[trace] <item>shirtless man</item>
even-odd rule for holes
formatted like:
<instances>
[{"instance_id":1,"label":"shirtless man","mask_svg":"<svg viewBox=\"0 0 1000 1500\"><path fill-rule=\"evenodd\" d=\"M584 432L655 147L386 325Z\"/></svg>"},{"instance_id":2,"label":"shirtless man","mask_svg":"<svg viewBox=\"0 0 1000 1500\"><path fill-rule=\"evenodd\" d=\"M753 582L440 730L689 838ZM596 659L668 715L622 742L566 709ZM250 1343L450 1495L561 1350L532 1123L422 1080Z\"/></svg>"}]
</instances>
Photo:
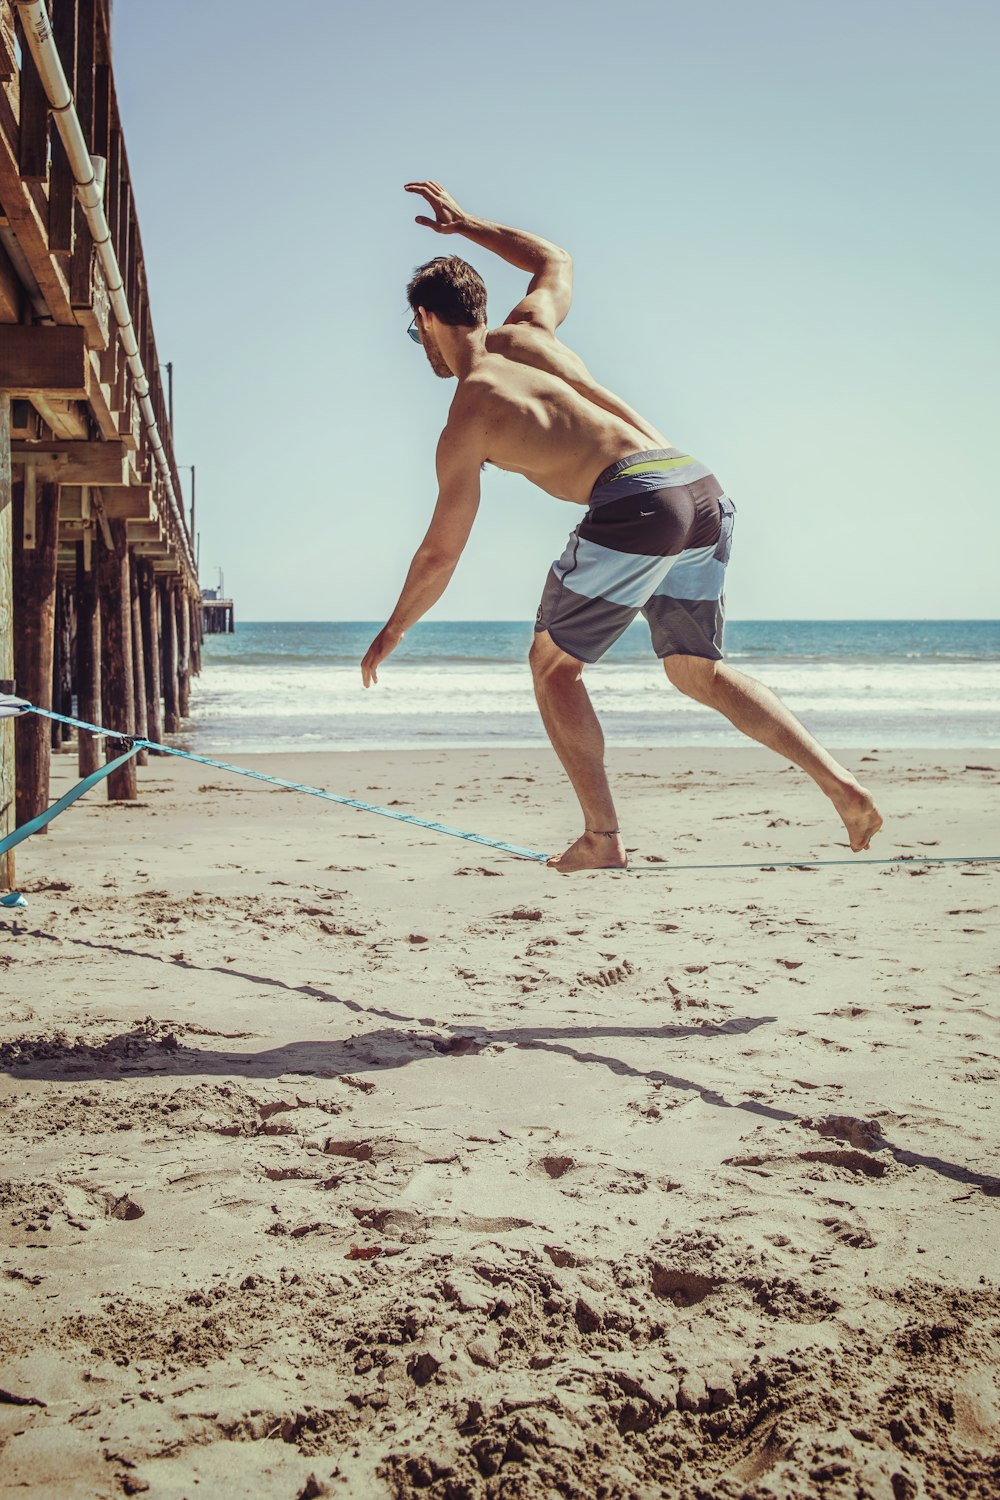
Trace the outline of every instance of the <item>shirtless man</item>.
<instances>
[{"instance_id":1,"label":"shirtless man","mask_svg":"<svg viewBox=\"0 0 1000 1500\"><path fill-rule=\"evenodd\" d=\"M435 216L415 219L440 234L460 234L532 275L527 293L499 328L487 327L485 287L477 272L457 256L437 258L418 269L406 290L414 317L410 327L436 375L459 381L437 449L438 499L428 531L412 560L398 604L361 662L365 688L378 681L377 669L407 632L442 596L468 539L480 502L480 472L484 463L523 474L547 493L587 511L546 580L530 656L537 702L550 740L576 792L584 816L584 832L563 854L547 862L561 872L626 867L627 858L605 769L603 733L583 683L583 665L599 660L641 609L669 681L684 693L724 714L737 728L801 767L829 797L847 829L852 851L865 850L882 823L870 793L813 738L770 690L722 661L723 581L731 544L734 508L713 474L592 377L582 361L554 335L571 307L572 261L567 252L536 236L472 217L435 181L406 184L429 204Z\"/></svg>"}]
</instances>

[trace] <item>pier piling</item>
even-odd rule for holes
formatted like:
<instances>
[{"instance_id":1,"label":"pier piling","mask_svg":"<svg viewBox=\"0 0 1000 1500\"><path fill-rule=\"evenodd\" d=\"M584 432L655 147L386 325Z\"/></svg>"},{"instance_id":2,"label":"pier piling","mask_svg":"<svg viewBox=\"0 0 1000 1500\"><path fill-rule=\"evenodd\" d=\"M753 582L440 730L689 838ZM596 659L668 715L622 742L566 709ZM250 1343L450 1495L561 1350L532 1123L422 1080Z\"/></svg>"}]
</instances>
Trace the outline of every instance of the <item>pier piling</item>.
<instances>
[{"instance_id":1,"label":"pier piling","mask_svg":"<svg viewBox=\"0 0 1000 1500\"><path fill-rule=\"evenodd\" d=\"M13 612L14 605L12 568L13 520L12 479L10 452L11 430L11 401L6 393L0 392L0 693L12 693L14 689ZM0 839L14 831L16 814L14 719L4 717L0 722ZM0 855L0 891L12 888L15 878L15 852Z\"/></svg>"},{"instance_id":2,"label":"pier piling","mask_svg":"<svg viewBox=\"0 0 1000 1500\"><path fill-rule=\"evenodd\" d=\"M89 546L82 540L76 543L76 612L77 622L75 646L76 664L77 717L91 723L99 723L101 710L100 669L100 612L97 577ZM100 760L98 738L81 729L78 733L78 769L81 779L97 770Z\"/></svg>"},{"instance_id":3,"label":"pier piling","mask_svg":"<svg viewBox=\"0 0 1000 1500\"><path fill-rule=\"evenodd\" d=\"M187 590L181 584L175 591L178 626L178 709L181 719L188 717L190 712L190 660L191 654L190 601Z\"/></svg>"},{"instance_id":4,"label":"pier piling","mask_svg":"<svg viewBox=\"0 0 1000 1500\"><path fill-rule=\"evenodd\" d=\"M125 521L112 520L109 524L111 546L100 544L98 551L98 578L102 601L101 627L102 722L126 735L135 734L134 678L133 674L130 571ZM135 800L137 796L136 765L133 758L106 778L109 800ZM120 753L118 742L109 738L105 743L105 759L110 760Z\"/></svg>"},{"instance_id":5,"label":"pier piling","mask_svg":"<svg viewBox=\"0 0 1000 1500\"><path fill-rule=\"evenodd\" d=\"M132 652L134 712L134 725L136 734L143 738L148 736L146 684L139 584L136 565L133 560L130 570L130 608ZM138 768L148 763L148 752L143 748L138 751L135 759Z\"/></svg>"},{"instance_id":6,"label":"pier piling","mask_svg":"<svg viewBox=\"0 0 1000 1500\"><path fill-rule=\"evenodd\" d=\"M163 735L161 672L161 644L159 595L149 562L140 558L136 563L139 591L145 682L147 737L159 743Z\"/></svg>"},{"instance_id":7,"label":"pier piling","mask_svg":"<svg viewBox=\"0 0 1000 1500\"><path fill-rule=\"evenodd\" d=\"M166 734L176 733L180 726L178 662L177 618L171 580L163 577L159 582L162 634L162 672L164 715L164 730Z\"/></svg>"},{"instance_id":8,"label":"pier piling","mask_svg":"<svg viewBox=\"0 0 1000 1500\"><path fill-rule=\"evenodd\" d=\"M13 549L14 594L14 675L19 695L44 708L52 708L52 695L58 540L58 485L46 482L38 483L29 465L24 479L13 487L14 544ZM47 805L51 755L51 723L30 714L19 719L16 726L16 802L18 826L40 814Z\"/></svg>"}]
</instances>

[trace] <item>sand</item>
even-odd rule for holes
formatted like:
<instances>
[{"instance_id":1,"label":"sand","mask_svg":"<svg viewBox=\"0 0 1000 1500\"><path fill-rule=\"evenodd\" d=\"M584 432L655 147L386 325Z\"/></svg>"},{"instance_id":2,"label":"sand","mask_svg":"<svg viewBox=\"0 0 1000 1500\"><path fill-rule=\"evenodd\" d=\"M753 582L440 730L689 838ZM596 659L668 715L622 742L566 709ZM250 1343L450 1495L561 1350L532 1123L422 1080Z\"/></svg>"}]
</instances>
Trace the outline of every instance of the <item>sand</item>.
<instances>
[{"instance_id":1,"label":"sand","mask_svg":"<svg viewBox=\"0 0 1000 1500\"><path fill-rule=\"evenodd\" d=\"M930 854L1000 853L996 752L851 753L887 816L878 852L901 862L860 868L670 871L655 861L732 863L844 856L842 831L809 781L763 751L613 752L627 842L648 873L564 878L496 852L180 763L155 760L141 773L141 804L111 807L95 794L18 852L27 911L0 915L0 1495L186 1497L557 1497L991 1497L1000 1493L998 1357L997 920L1000 867L927 865ZM428 751L256 758L254 765L534 847L558 849L579 830L556 765L542 751ZM56 790L74 780L74 758L57 758Z\"/></svg>"}]
</instances>

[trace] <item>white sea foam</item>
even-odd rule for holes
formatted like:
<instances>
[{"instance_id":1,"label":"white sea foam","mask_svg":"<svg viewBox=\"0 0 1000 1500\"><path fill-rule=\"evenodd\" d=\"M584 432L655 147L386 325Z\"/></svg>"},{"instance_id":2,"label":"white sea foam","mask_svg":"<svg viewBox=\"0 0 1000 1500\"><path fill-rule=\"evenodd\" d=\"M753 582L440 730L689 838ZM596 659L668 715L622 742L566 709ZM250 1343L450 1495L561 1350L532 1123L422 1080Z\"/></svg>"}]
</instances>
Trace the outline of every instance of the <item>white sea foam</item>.
<instances>
[{"instance_id":1,"label":"white sea foam","mask_svg":"<svg viewBox=\"0 0 1000 1500\"><path fill-rule=\"evenodd\" d=\"M400 660L384 663L379 686L363 690L358 667L283 661L256 665L210 660L192 695L193 745L204 752L355 748L439 744L527 744L544 739L526 663L430 663ZM1000 746L1000 662L753 662L752 674L775 690L816 735L831 745L930 746ZM587 672L587 683L611 744L701 744L745 742L724 719L672 690L655 661L645 664L607 662Z\"/></svg>"}]
</instances>

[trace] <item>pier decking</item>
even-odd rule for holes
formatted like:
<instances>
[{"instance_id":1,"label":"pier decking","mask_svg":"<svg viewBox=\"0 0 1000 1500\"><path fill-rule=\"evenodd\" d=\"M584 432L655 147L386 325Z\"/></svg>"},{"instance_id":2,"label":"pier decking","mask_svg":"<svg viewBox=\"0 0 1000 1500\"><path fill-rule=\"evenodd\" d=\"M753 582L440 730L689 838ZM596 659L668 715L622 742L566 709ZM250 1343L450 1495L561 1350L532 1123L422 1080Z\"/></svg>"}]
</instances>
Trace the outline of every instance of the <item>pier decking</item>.
<instances>
[{"instance_id":1,"label":"pier decking","mask_svg":"<svg viewBox=\"0 0 1000 1500\"><path fill-rule=\"evenodd\" d=\"M203 618L194 552L174 455L169 407L161 381L135 197L118 109L112 60L109 0L49 0L49 5L0 0L0 690L65 713L75 700L77 717L151 739L176 731L187 712L191 676L199 671ZM0 721L0 836L38 814L48 802L50 755L63 741L47 722L31 714ZM108 795L115 800L136 798L135 761L108 777ZM81 732L77 748L81 775L95 769L102 752L94 737ZM13 883L13 855L0 856L0 891Z\"/></svg>"}]
</instances>

